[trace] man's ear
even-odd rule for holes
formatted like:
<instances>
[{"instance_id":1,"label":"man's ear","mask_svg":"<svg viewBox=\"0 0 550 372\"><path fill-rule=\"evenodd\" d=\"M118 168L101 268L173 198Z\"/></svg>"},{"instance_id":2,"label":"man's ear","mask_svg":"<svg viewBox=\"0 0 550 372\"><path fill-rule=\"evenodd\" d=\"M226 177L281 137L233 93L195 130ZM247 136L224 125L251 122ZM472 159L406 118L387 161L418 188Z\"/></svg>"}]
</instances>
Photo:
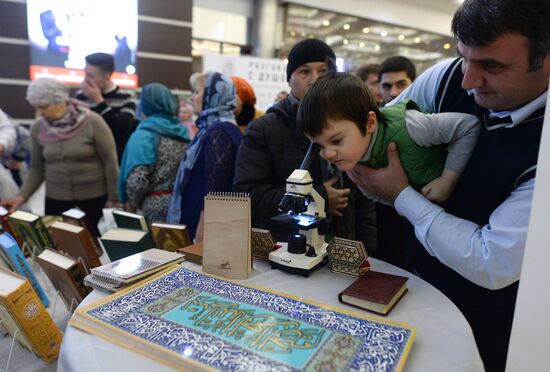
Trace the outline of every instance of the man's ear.
<instances>
[{"instance_id":1,"label":"man's ear","mask_svg":"<svg viewBox=\"0 0 550 372\"><path fill-rule=\"evenodd\" d=\"M377 124L377 120L376 113L373 111L369 111L368 113L366 127L366 134L371 135L373 134L376 128Z\"/></svg>"}]
</instances>

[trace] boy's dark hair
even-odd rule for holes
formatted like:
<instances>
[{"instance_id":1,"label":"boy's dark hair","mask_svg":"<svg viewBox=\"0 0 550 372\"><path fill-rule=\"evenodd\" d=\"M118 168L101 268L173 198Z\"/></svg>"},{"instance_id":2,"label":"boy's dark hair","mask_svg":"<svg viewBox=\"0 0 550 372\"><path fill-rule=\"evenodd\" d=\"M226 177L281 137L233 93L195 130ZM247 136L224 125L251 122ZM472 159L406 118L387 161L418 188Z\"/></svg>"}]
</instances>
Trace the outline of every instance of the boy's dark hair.
<instances>
[{"instance_id":1,"label":"boy's dark hair","mask_svg":"<svg viewBox=\"0 0 550 372\"><path fill-rule=\"evenodd\" d=\"M94 53L85 57L86 64L89 64L97 67L102 70L106 74L112 74L114 70L114 58L112 55L105 53Z\"/></svg>"},{"instance_id":2,"label":"boy's dark hair","mask_svg":"<svg viewBox=\"0 0 550 372\"><path fill-rule=\"evenodd\" d=\"M380 65L376 64L371 64L363 66L356 72L356 74L361 80L366 81L369 76L369 75L374 74L379 75Z\"/></svg>"},{"instance_id":3,"label":"boy's dark hair","mask_svg":"<svg viewBox=\"0 0 550 372\"><path fill-rule=\"evenodd\" d=\"M412 81L414 81L416 77L416 69L414 63L409 59L405 57L401 56L396 56L385 59L382 63L380 67L379 74L379 78L381 82L383 73L404 71L410 79Z\"/></svg>"},{"instance_id":4,"label":"boy's dark hair","mask_svg":"<svg viewBox=\"0 0 550 372\"><path fill-rule=\"evenodd\" d=\"M366 126L369 111L375 112L378 122L382 123L382 116L372 95L362 80L358 77L348 73L328 72L319 77L306 93L300 104L297 116L298 129L305 134L312 137L320 135L328 126L327 119L336 120L348 120L355 123L364 136L366 132Z\"/></svg>"},{"instance_id":5,"label":"boy's dark hair","mask_svg":"<svg viewBox=\"0 0 550 372\"><path fill-rule=\"evenodd\" d=\"M458 9L454 15L451 28L452 32L459 41L468 46L483 47L488 45L504 34L509 33L518 33L529 39L529 67L531 71L541 68L545 57L550 53L550 5L548 0L527 0L523 1L511 0L466 0Z\"/></svg>"}]
</instances>

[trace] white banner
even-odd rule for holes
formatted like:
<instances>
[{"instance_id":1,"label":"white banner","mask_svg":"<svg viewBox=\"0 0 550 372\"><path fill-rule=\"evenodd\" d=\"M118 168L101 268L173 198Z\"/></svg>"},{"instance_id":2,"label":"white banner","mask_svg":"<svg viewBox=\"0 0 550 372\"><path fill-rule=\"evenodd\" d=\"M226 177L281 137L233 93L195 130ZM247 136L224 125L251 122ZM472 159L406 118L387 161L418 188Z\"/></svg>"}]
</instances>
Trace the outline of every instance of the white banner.
<instances>
[{"instance_id":1,"label":"white banner","mask_svg":"<svg viewBox=\"0 0 550 372\"><path fill-rule=\"evenodd\" d=\"M290 89L286 80L286 65L282 60L274 59L269 59L247 56L232 56L216 54L208 54L203 56L203 72L210 71L215 71L220 72L228 76L237 76L246 80L254 89L257 99L256 107L263 111L267 110L273 103L276 97L277 93L283 90L289 92Z\"/></svg>"}]
</instances>

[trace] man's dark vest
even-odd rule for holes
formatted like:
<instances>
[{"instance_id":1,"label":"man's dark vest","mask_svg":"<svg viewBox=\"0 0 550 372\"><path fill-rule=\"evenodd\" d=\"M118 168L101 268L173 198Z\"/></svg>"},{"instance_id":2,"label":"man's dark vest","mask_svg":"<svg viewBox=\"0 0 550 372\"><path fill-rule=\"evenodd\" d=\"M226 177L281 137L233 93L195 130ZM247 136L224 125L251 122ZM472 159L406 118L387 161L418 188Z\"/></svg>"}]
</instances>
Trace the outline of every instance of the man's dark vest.
<instances>
[{"instance_id":1,"label":"man's dark vest","mask_svg":"<svg viewBox=\"0 0 550 372\"><path fill-rule=\"evenodd\" d=\"M511 193L519 184L535 177L535 173L544 115L544 107L533 113L520 124L508 129L503 124L492 124L487 111L476 104L473 95L469 95L461 86L463 75L461 69L461 59L456 59L444 75L438 90L435 103L437 112L462 112L476 115L481 123L480 138L453 194L444 207L448 213L483 226L488 224L490 215ZM452 300L470 322L483 360L487 371L504 371L518 284L517 282L501 290L489 290L472 283L428 254L416 239L410 248L413 266L418 275L439 289ZM452 249L452 244L450 240L448 249Z\"/></svg>"}]
</instances>

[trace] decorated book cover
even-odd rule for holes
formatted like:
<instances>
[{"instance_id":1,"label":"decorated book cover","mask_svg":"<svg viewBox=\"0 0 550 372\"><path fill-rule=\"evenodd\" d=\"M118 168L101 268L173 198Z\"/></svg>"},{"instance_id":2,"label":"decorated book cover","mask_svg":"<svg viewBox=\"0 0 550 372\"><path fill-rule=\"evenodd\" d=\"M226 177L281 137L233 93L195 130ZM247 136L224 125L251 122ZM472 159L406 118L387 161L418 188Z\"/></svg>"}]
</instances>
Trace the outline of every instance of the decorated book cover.
<instances>
[{"instance_id":1,"label":"decorated book cover","mask_svg":"<svg viewBox=\"0 0 550 372\"><path fill-rule=\"evenodd\" d=\"M402 370L416 332L406 323L388 321L318 304L267 290L237 283L179 267L173 266L144 281L78 310L71 320L71 325L120 345L175 368L199 369L304 371L337 370L397 371Z\"/></svg>"}]
</instances>

